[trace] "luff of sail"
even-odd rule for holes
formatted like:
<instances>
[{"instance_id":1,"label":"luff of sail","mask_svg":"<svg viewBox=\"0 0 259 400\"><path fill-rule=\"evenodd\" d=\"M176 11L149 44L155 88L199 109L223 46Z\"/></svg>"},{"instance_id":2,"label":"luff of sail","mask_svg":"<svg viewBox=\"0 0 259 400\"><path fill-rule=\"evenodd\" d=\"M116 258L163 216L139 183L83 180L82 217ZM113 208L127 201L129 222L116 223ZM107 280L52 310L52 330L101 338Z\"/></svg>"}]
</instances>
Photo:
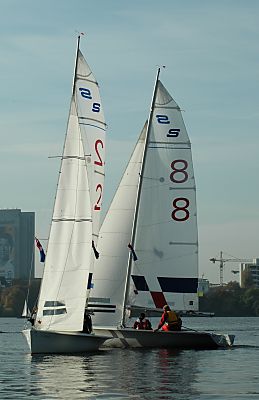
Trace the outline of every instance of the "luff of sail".
<instances>
[{"instance_id":1,"label":"luff of sail","mask_svg":"<svg viewBox=\"0 0 259 400\"><path fill-rule=\"evenodd\" d=\"M196 192L190 142L179 107L159 80L151 118L146 149L146 158L142 173L141 194L139 200L138 214L136 219L135 250L138 255L138 260L132 264L131 275L131 287L128 302L140 307L153 308L161 308L167 303L177 310L198 310L197 288L198 284L198 240L196 202Z\"/></svg>"},{"instance_id":2,"label":"luff of sail","mask_svg":"<svg viewBox=\"0 0 259 400\"><path fill-rule=\"evenodd\" d=\"M91 286L91 279L93 271L93 256L92 241L97 242L99 227L99 218L102 201L104 170L105 124L97 82L78 48L73 91L66 135L61 164L47 252L35 326L38 329L57 331L81 331L83 326L83 316L89 290Z\"/></svg>"},{"instance_id":3,"label":"luff of sail","mask_svg":"<svg viewBox=\"0 0 259 400\"><path fill-rule=\"evenodd\" d=\"M117 326L121 323L123 311L122 305L124 300L125 285L129 252L128 244L130 240L139 180L139 175L141 168L147 123L142 130L139 138L122 178L118 188L113 199L100 229L99 246L101 257L95 262L94 284L89 302L89 308L93 310L95 314L92 318L94 326Z\"/></svg>"}]
</instances>

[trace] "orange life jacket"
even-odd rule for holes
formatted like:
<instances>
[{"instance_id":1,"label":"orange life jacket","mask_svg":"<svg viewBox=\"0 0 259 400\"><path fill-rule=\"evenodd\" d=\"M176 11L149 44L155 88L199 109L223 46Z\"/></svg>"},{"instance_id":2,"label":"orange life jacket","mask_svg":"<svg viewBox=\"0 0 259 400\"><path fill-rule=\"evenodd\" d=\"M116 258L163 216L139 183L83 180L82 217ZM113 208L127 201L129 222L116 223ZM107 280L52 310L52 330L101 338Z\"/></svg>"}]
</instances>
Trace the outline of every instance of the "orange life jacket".
<instances>
[{"instance_id":1,"label":"orange life jacket","mask_svg":"<svg viewBox=\"0 0 259 400\"><path fill-rule=\"evenodd\" d=\"M178 319L177 315L174 311L170 310L171 311L166 311L167 316L166 320L166 324L170 325L174 325L178 323Z\"/></svg>"}]
</instances>

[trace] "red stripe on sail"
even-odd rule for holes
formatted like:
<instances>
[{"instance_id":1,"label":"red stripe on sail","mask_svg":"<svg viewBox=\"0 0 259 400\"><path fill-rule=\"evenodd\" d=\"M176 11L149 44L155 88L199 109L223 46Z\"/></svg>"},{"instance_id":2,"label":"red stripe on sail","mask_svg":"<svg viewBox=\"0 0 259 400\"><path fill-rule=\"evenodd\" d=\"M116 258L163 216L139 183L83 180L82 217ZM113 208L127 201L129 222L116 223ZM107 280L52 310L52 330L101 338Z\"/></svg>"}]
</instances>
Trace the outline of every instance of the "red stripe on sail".
<instances>
[{"instance_id":1,"label":"red stripe on sail","mask_svg":"<svg viewBox=\"0 0 259 400\"><path fill-rule=\"evenodd\" d=\"M157 309L158 308L163 308L164 305L167 304L166 300L164 296L163 292L158 292L150 291L152 298Z\"/></svg>"}]
</instances>

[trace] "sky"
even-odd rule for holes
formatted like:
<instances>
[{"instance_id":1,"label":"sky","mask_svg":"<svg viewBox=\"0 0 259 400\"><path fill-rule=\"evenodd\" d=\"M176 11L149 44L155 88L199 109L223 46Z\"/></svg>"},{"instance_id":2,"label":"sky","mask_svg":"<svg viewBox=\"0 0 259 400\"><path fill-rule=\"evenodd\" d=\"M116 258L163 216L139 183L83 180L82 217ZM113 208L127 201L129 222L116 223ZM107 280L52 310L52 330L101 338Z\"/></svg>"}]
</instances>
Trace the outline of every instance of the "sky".
<instances>
[{"instance_id":1,"label":"sky","mask_svg":"<svg viewBox=\"0 0 259 400\"><path fill-rule=\"evenodd\" d=\"M259 256L259 87L259 23L259 2L255 0L220 0L216 2L205 0L159 0L126 1L112 0L73 0L39 1L1 0L0 7L0 132L1 136L0 177L0 208L15 208L36 213L36 233L44 245L48 236L60 161L50 156L61 155L68 114L72 83L77 32L84 32L81 49L99 84L108 129L106 151L106 182L103 209L107 209L142 127L148 115L157 66L166 65L159 78L183 111L183 116L191 142L197 192L199 243L199 274L214 283L219 283L219 265L209 262L210 257L218 257L221 250L225 258L252 259ZM227 262L224 271L224 282L239 278L230 271L237 268L239 262Z\"/></svg>"}]
</instances>

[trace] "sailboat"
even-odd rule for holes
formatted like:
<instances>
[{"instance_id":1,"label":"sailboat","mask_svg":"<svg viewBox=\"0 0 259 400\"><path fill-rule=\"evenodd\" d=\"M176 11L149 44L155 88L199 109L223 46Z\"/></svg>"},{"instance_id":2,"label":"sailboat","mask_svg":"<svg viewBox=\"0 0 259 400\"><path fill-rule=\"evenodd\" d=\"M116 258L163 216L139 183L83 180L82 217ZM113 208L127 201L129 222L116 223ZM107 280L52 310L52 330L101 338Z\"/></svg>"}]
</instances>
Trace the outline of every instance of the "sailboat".
<instances>
[{"instance_id":1,"label":"sailboat","mask_svg":"<svg viewBox=\"0 0 259 400\"><path fill-rule=\"evenodd\" d=\"M21 318L26 318L31 315L29 308L27 304L27 300L25 299L23 310L21 316Z\"/></svg>"},{"instance_id":2,"label":"sailboat","mask_svg":"<svg viewBox=\"0 0 259 400\"><path fill-rule=\"evenodd\" d=\"M98 256L97 247L97 241L99 233L99 223L102 200L104 176L104 158L106 126L97 82L79 48L80 40L79 35L77 46L71 103L57 187L43 276L40 291L34 325L31 329L23 330L32 354L43 353L71 353L91 351L97 350L107 337L96 334L83 332L84 314L87 307L92 281L94 258Z\"/></svg>"},{"instance_id":3,"label":"sailboat","mask_svg":"<svg viewBox=\"0 0 259 400\"><path fill-rule=\"evenodd\" d=\"M156 347L179 348L212 348L231 346L235 337L228 335L193 331L189 329L173 332L135 330L129 327L131 314L136 312L161 313L165 304L178 311L194 312L198 310L198 237L195 183L190 142L179 107L159 79L160 67L157 72L148 120L142 130L132 155L100 229L99 247L102 257L96 261L94 280L94 285L89 302L89 308L94 312L93 323L95 333L111 336L103 345L113 347Z\"/></svg>"}]
</instances>

